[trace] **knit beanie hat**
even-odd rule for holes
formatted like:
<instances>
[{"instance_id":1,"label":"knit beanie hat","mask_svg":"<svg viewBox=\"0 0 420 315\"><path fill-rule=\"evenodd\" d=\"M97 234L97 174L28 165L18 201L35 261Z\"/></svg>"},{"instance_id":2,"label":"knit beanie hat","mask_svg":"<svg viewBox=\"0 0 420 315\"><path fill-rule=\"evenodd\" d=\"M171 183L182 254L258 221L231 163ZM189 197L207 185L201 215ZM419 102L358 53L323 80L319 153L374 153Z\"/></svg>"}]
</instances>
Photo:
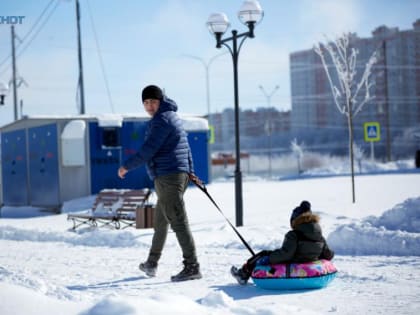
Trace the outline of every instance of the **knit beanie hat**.
<instances>
[{"instance_id":1,"label":"knit beanie hat","mask_svg":"<svg viewBox=\"0 0 420 315\"><path fill-rule=\"evenodd\" d=\"M293 223L291 222L297 218L297 217L306 212L311 212L311 204L307 201L302 201L300 205L293 210L290 220L291 225Z\"/></svg>"},{"instance_id":2,"label":"knit beanie hat","mask_svg":"<svg viewBox=\"0 0 420 315\"><path fill-rule=\"evenodd\" d=\"M143 103L146 99L156 99L161 100L163 97L163 93L161 89L157 86L153 85L148 85L150 86L145 87L142 92L142 99Z\"/></svg>"}]
</instances>

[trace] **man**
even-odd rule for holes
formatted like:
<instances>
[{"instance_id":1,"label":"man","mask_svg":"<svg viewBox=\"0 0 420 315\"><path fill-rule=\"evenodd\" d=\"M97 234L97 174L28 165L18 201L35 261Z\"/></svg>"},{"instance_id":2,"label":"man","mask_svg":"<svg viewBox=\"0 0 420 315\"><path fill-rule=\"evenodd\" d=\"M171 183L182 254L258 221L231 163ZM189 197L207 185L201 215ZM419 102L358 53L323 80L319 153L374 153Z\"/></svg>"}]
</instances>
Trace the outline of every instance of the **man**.
<instances>
[{"instance_id":1,"label":"man","mask_svg":"<svg viewBox=\"0 0 420 315\"><path fill-rule=\"evenodd\" d=\"M142 99L146 112L153 118L149 121L145 137L145 141L137 153L129 158L118 170L118 177L123 178L128 171L145 164L149 175L154 182L157 198L157 203L154 215L154 233L151 246L147 260L139 265L140 270L152 277L156 275L157 268L167 236L169 224L175 233L182 250L184 269L178 274L171 277L171 281L180 281L198 279L202 277L196 255L196 249L189 225L183 197L189 182L189 178L196 179L193 170L193 162L186 132L183 128L182 122L176 112L178 107L175 102L165 96L159 87L151 85L144 88L142 92Z\"/></svg>"}]
</instances>

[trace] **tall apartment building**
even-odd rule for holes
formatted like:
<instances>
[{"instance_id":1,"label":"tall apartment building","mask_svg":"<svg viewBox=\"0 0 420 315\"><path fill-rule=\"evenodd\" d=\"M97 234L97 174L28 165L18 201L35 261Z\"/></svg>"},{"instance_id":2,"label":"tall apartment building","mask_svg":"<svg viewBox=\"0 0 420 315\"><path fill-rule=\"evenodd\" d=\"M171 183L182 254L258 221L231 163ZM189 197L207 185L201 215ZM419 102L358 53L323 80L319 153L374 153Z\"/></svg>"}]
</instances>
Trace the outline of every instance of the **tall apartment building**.
<instances>
[{"instance_id":1,"label":"tall apartment building","mask_svg":"<svg viewBox=\"0 0 420 315\"><path fill-rule=\"evenodd\" d=\"M272 137L273 142L278 144L285 142L284 138L289 136L290 126L290 111L279 111L274 108L259 107L255 110L240 110L239 114L240 126L241 149L246 150L259 149L263 149L269 146L270 137ZM214 142L211 147L212 150L219 151L233 151L235 143L235 129L234 110L230 108L226 108L220 113L215 113L211 115L209 120L214 129Z\"/></svg>"},{"instance_id":2,"label":"tall apartment building","mask_svg":"<svg viewBox=\"0 0 420 315\"><path fill-rule=\"evenodd\" d=\"M370 103L366 104L354 120L355 140L359 145L363 144L363 122L378 121L381 127L382 140L376 145L379 153L390 158L409 153L416 147L420 147L420 141L409 133L415 134L416 129L420 129L420 19L413 23L413 29L401 31L397 28L379 27L374 30L371 38L360 38L353 34L351 46L359 50L357 58L358 75L361 75L368 60L375 50L379 59L372 70L372 78L374 85L371 91L375 97ZM291 112L291 131L305 141L314 141L313 136L320 137L322 141L329 141L331 147L340 147L345 151L348 144L347 125L346 117L338 111L333 99L330 86L319 56L312 49L303 51L295 52L290 55L292 111ZM333 77L334 84L338 85L337 79ZM359 83L359 77L354 81Z\"/></svg>"}]
</instances>

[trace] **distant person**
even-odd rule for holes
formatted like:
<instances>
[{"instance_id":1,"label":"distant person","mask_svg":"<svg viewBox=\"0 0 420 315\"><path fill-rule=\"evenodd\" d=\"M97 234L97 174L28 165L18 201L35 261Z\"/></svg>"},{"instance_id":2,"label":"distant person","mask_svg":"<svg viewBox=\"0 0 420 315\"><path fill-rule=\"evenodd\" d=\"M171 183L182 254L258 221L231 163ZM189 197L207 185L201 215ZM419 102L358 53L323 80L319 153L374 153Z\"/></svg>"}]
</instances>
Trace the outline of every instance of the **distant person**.
<instances>
[{"instance_id":1,"label":"distant person","mask_svg":"<svg viewBox=\"0 0 420 315\"><path fill-rule=\"evenodd\" d=\"M233 265L230 272L240 285L245 285L250 277L256 265L267 265L287 263L293 262L298 263L309 262L321 259L331 260L334 256L334 252L330 250L324 237L319 223L320 218L311 212L311 204L307 201L302 201L300 205L293 210L290 220L290 224L292 228L285 236L282 247L273 251L265 250L258 253L252 257L239 269Z\"/></svg>"},{"instance_id":2,"label":"distant person","mask_svg":"<svg viewBox=\"0 0 420 315\"><path fill-rule=\"evenodd\" d=\"M138 266L141 270L151 277L156 275L158 264L167 236L169 225L174 232L182 250L184 269L178 274L171 277L171 281L181 281L201 278L200 268L196 255L196 248L190 228L183 198L190 179L197 179L194 174L192 156L186 133L181 120L177 114L177 104L165 96L159 87L151 85L144 88L142 92L142 99L145 110L152 118L148 123L144 142L138 152L125 161L118 171L118 176L123 179L127 172L145 164L149 175L153 181L157 196L157 202L154 214L154 233L151 246L147 260Z\"/></svg>"}]
</instances>

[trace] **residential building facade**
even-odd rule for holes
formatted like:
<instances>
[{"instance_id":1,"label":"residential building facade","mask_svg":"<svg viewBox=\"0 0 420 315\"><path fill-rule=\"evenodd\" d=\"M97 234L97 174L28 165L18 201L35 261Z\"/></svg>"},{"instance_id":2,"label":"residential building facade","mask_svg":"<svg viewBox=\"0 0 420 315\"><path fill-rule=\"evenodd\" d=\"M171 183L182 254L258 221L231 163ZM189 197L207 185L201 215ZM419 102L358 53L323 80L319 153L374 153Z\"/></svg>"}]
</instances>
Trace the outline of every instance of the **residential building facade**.
<instances>
[{"instance_id":1,"label":"residential building facade","mask_svg":"<svg viewBox=\"0 0 420 315\"><path fill-rule=\"evenodd\" d=\"M363 140L363 123L372 121L379 122L381 130L381 140L375 145L378 153L389 160L403 156L408 154L420 146L418 136L420 125L420 19L413 23L413 29L401 31L397 28L379 27L374 30L371 38L360 38L353 33L350 46L358 50L357 62L358 76L354 82L359 82L367 62L372 54L376 51L378 59L372 70L371 80L374 84L370 92L376 97L364 106L361 112L354 118L355 142L363 147L367 145ZM313 49L295 52L290 55L291 84L291 125L292 133L303 141L320 145L326 145L330 150L344 152L348 149L348 125L346 116L339 112L333 100L330 84L328 80L320 58ZM333 74L332 79L334 85L338 86L338 79ZM330 59L327 59L331 71L334 67Z\"/></svg>"}]
</instances>

